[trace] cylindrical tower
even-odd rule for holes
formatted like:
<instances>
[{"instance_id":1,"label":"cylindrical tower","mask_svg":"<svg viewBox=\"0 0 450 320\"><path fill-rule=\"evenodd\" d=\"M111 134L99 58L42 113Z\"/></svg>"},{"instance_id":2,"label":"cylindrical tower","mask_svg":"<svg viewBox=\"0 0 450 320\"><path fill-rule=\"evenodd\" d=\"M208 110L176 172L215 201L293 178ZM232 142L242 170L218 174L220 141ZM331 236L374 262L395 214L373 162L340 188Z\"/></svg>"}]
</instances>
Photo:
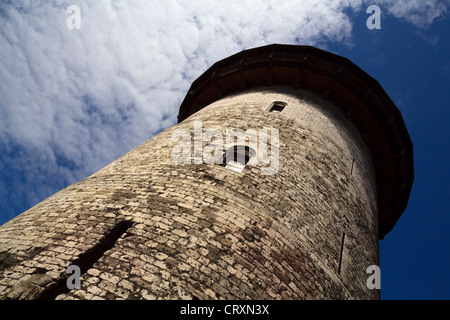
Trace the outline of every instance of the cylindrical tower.
<instances>
[{"instance_id":1,"label":"cylindrical tower","mask_svg":"<svg viewBox=\"0 0 450 320\"><path fill-rule=\"evenodd\" d=\"M179 122L86 179L59 192L0 227L0 298L9 299L378 299L380 291L367 288L367 267L380 264L378 240L390 231L406 207L413 180L412 145L400 113L377 82L348 60L312 47L280 45L272 45L241 52L215 64L194 82L180 108ZM80 268L80 288L67 286L67 268L74 265Z\"/></svg>"}]
</instances>

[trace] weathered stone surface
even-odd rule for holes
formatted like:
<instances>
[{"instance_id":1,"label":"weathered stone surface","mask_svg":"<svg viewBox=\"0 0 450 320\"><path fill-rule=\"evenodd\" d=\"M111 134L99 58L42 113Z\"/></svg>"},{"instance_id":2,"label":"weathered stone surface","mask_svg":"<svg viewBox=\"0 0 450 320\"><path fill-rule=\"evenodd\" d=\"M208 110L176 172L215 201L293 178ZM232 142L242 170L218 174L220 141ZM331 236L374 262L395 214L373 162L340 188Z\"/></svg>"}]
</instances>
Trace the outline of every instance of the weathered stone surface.
<instances>
[{"instance_id":1,"label":"weathered stone surface","mask_svg":"<svg viewBox=\"0 0 450 320\"><path fill-rule=\"evenodd\" d=\"M81 289L62 292L56 299L374 299L378 298L378 292L366 288L366 267L378 264L377 207L374 174L370 156L357 130L332 104L301 90L272 87L255 89L218 100L179 124L164 131L86 179L59 192L0 227L0 257L6 257L0 264L0 298L9 299L19 294L41 289L49 284L25 279L31 274L48 277L49 281L56 281L65 274L66 268L102 241L122 221L130 221L133 225L81 276ZM274 175L261 175L261 164L246 166L240 174L216 164L173 164L170 153L178 141L172 141L171 136L175 129L186 129L193 134L194 121L202 121L203 128L219 128L225 137L226 129L279 129L279 171ZM280 115L266 111L273 101L282 101L288 104ZM38 298L38 292L19 298Z\"/></svg>"}]
</instances>

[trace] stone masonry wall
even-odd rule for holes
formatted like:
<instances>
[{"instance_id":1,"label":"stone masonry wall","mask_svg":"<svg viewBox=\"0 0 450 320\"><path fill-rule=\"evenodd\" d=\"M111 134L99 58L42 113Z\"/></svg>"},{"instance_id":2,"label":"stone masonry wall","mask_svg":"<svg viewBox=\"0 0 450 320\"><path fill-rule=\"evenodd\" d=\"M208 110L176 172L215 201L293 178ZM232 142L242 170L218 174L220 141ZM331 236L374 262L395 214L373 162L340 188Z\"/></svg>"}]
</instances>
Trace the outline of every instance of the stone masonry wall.
<instances>
[{"instance_id":1,"label":"stone masonry wall","mask_svg":"<svg viewBox=\"0 0 450 320\"><path fill-rule=\"evenodd\" d=\"M331 104L303 91L272 87L244 92L219 100L180 123L162 132L86 179L59 192L0 227L0 299L33 299L49 297L60 299L378 299L380 294L366 287L366 267L378 263L377 211L374 174L369 153L353 125ZM193 133L194 121L202 121L203 129L219 128L225 137L226 128L242 129L279 128L279 169L276 175L261 175L261 164L247 166L240 174L217 164L173 164L170 154L177 142L170 139L174 130L183 128ZM65 290L66 267L77 263L85 265L81 279L81 289ZM273 101L282 101L288 104L280 115L266 111Z\"/></svg>"}]
</instances>

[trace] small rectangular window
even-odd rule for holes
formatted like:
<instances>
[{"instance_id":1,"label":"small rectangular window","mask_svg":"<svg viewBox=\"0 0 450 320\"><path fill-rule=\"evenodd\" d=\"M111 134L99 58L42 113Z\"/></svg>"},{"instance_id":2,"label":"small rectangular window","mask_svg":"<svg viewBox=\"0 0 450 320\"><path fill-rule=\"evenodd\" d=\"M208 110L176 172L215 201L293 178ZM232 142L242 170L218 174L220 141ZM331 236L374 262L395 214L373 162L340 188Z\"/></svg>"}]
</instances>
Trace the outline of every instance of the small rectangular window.
<instances>
[{"instance_id":1,"label":"small rectangular window","mask_svg":"<svg viewBox=\"0 0 450 320\"><path fill-rule=\"evenodd\" d=\"M272 104L269 108L269 112L276 113L281 113L286 106L287 104L283 102L279 101L277 101L273 103Z\"/></svg>"}]
</instances>

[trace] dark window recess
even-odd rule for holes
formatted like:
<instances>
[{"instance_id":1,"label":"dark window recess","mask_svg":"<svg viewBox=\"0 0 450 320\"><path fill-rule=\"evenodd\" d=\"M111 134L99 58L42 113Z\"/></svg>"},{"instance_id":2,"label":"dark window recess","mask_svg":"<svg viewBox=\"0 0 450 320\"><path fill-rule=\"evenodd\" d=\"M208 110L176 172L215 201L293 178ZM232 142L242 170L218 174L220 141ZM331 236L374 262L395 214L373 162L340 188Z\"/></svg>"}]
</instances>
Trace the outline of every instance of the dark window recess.
<instances>
[{"instance_id":1,"label":"dark window recess","mask_svg":"<svg viewBox=\"0 0 450 320\"><path fill-rule=\"evenodd\" d=\"M354 166L355 162L355 159L352 160L351 171L351 176L353 173Z\"/></svg>"},{"instance_id":2,"label":"dark window recess","mask_svg":"<svg viewBox=\"0 0 450 320\"><path fill-rule=\"evenodd\" d=\"M269 111L275 113L281 113L286 106L287 104L283 102L279 101L274 101L270 107L269 106Z\"/></svg>"},{"instance_id":3,"label":"dark window recess","mask_svg":"<svg viewBox=\"0 0 450 320\"><path fill-rule=\"evenodd\" d=\"M256 152L251 148L246 146L238 145L228 149L224 156L222 165L226 168L237 172L241 172L252 157L256 155Z\"/></svg>"},{"instance_id":4,"label":"dark window recess","mask_svg":"<svg viewBox=\"0 0 450 320\"><path fill-rule=\"evenodd\" d=\"M338 273L340 276L341 272L342 262L344 246L345 240L345 236L346 236L344 232L343 234L341 244L340 253L338 269Z\"/></svg>"},{"instance_id":5,"label":"dark window recess","mask_svg":"<svg viewBox=\"0 0 450 320\"><path fill-rule=\"evenodd\" d=\"M120 221L112 230L101 238L98 244L78 256L71 264L79 267L81 275L87 272L104 254L104 253L112 248L120 237L125 234L132 225L132 221ZM58 295L70 292L66 283L70 275L64 272L60 279L55 284L51 286L45 291L42 294L38 299L43 300L54 300Z\"/></svg>"}]
</instances>

